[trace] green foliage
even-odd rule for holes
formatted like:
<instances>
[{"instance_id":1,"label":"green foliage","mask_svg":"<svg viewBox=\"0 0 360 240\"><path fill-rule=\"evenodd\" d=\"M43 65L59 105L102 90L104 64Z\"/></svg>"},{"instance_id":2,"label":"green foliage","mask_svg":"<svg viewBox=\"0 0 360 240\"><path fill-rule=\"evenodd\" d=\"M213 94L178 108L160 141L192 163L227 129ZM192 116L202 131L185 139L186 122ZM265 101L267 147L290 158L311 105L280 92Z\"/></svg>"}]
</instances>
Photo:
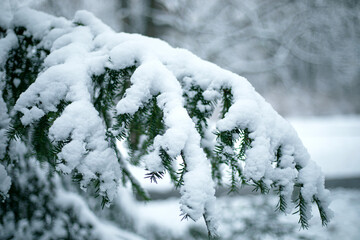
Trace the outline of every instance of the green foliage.
<instances>
[{"instance_id":1,"label":"green foliage","mask_svg":"<svg viewBox=\"0 0 360 240\"><path fill-rule=\"evenodd\" d=\"M207 120L211 117L215 108L216 102L212 102L205 99L203 95L204 90L200 88L201 87L195 85L191 85L190 89L186 89L186 90L183 95L186 101L185 108L186 108L189 115L193 120L195 122L196 128L199 133L202 137L204 137L206 129L208 128L208 124Z\"/></svg>"},{"instance_id":2,"label":"green foliage","mask_svg":"<svg viewBox=\"0 0 360 240\"><path fill-rule=\"evenodd\" d=\"M231 183L229 193L236 192L241 185L246 183L245 177L243 176L242 169L242 165L246 159L246 150L251 147L251 140L248 129L242 130L237 128L231 131L217 132L215 133L217 142L214 152L216 157L214 159L212 163L212 170L213 178L217 179L219 184L221 183L222 177L220 169L221 164L225 164L229 166L231 178Z\"/></svg>"},{"instance_id":3,"label":"green foliage","mask_svg":"<svg viewBox=\"0 0 360 240\"><path fill-rule=\"evenodd\" d=\"M302 195L301 190L299 192L299 195L296 201L297 205L296 204L296 209L299 209L293 214L299 214L300 217L298 222L300 223L302 229L307 229L309 228L308 217L306 213L307 213L307 205L305 200Z\"/></svg>"},{"instance_id":4,"label":"green foliage","mask_svg":"<svg viewBox=\"0 0 360 240\"><path fill-rule=\"evenodd\" d=\"M253 179L254 185L253 183L254 187L253 191L259 191L263 194L268 194L270 190L268 186L266 185L262 179L258 181L254 181Z\"/></svg>"},{"instance_id":5,"label":"green foliage","mask_svg":"<svg viewBox=\"0 0 360 240\"><path fill-rule=\"evenodd\" d=\"M315 196L314 195L313 200L316 204L317 205L319 210L320 216L322 223L323 226L327 226L327 225L329 221L329 219L324 209L321 204L320 200Z\"/></svg>"},{"instance_id":6,"label":"green foliage","mask_svg":"<svg viewBox=\"0 0 360 240\"><path fill-rule=\"evenodd\" d=\"M0 202L0 230L2 239L35 239L72 239L76 240L91 239L96 239L92 233L94 226L90 223L85 223L75 214L76 210L69 207L65 209L58 205L56 181L52 172L47 169L46 164L42 165L38 164L35 159L22 159L20 158L7 168L8 173L13 180L9 193L9 197Z\"/></svg>"},{"instance_id":7,"label":"green foliage","mask_svg":"<svg viewBox=\"0 0 360 240\"><path fill-rule=\"evenodd\" d=\"M276 206L276 211L285 212L287 207L287 202L286 204L285 198L282 194L283 189L284 187L280 185L277 190L278 191L274 191L278 194L279 198L279 200Z\"/></svg>"},{"instance_id":8,"label":"green foliage","mask_svg":"<svg viewBox=\"0 0 360 240\"><path fill-rule=\"evenodd\" d=\"M225 88L223 89L222 90L223 94L222 95L222 103L221 118L224 118L226 113L227 113L233 102L233 96L231 90L232 89Z\"/></svg>"},{"instance_id":9,"label":"green foliage","mask_svg":"<svg viewBox=\"0 0 360 240\"><path fill-rule=\"evenodd\" d=\"M133 115L127 114L121 114L117 116L117 122L113 128L117 133L117 138L122 140L125 139L128 145L130 151L131 161L135 165L139 163L140 158L149 152L152 145L156 136L165 133L165 128L163 120L163 113L157 104L157 99L155 95L142 107Z\"/></svg>"},{"instance_id":10,"label":"green foliage","mask_svg":"<svg viewBox=\"0 0 360 240\"><path fill-rule=\"evenodd\" d=\"M5 85L3 91L3 98L5 101L9 110L14 106L21 93L25 91L29 86L30 84L34 82L37 77L38 73L42 70L43 66L42 65L45 57L49 54L49 50L43 48L39 46L40 41L34 38L27 32L25 28L21 27L17 27L13 30L17 36L18 40L18 47L13 49L9 52L7 60L4 67L5 75Z\"/></svg>"},{"instance_id":11,"label":"green foliage","mask_svg":"<svg viewBox=\"0 0 360 240\"><path fill-rule=\"evenodd\" d=\"M104 73L99 75L93 75L92 78L94 84L93 101L94 106L104 120L107 127L111 127L112 116L110 116L111 111L113 111L113 107L115 103L124 96L126 90L130 85L130 78L134 71L136 67L132 66L124 69L118 70L114 70L109 68L105 68Z\"/></svg>"},{"instance_id":12,"label":"green foliage","mask_svg":"<svg viewBox=\"0 0 360 240\"><path fill-rule=\"evenodd\" d=\"M159 179L162 179L164 176L164 172L150 172L146 174L145 178L149 178L151 182L157 183L158 178Z\"/></svg>"},{"instance_id":13,"label":"green foliage","mask_svg":"<svg viewBox=\"0 0 360 240\"><path fill-rule=\"evenodd\" d=\"M23 114L14 112L13 108L21 93L25 91L36 79L43 67L43 62L49 51L38 46L40 42L29 35L25 28L18 27L14 29L18 39L18 47L11 50L4 66L5 77L2 97L5 101L11 117L10 126L7 130L7 144L5 157L0 162L15 165L11 169L13 178L31 168L29 164L10 156L10 145L16 141L24 143L27 147L26 159L36 158L37 163L48 166L50 172L45 178L49 179L49 185L43 186L36 176L31 176L26 180L35 182L35 188L23 190L19 182L14 182L9 193L10 197L1 206L0 214L13 214L16 223L25 218L32 222L38 208L44 209L45 215L40 217L42 221L48 221L42 218L57 218L56 213L57 209L51 203L55 193L53 189L50 173L54 173L57 165L66 163L64 159L59 159L59 155L65 145L72 141L71 136L61 141L51 141L49 137L49 130L56 119L60 117L66 107L71 103L62 99L58 105L56 111L47 112L42 118L28 126L23 126L20 120ZM149 201L149 196L132 175L127 167L127 163L118 148L117 141L123 141L129 149L130 164L139 165L141 158L154 150L154 142L156 137L165 133L166 129L163 110L158 106L158 94L145 101L134 114L117 114L115 107L116 103L126 95L126 91L131 85L131 77L137 68L136 61L133 66L122 69L105 68L102 74L92 76L93 87L92 102L104 123L106 131L106 139L109 147L113 148L121 168L122 183L126 185L129 181L137 197ZM257 181L245 178L243 174L243 167L247 158L246 153L252 146L251 131L247 128L235 128L229 131L215 131L216 144L213 150L210 146L202 146L211 163L212 177L221 186L223 178L223 166L226 165L229 170L230 180L229 193L237 192L242 185L247 184L254 186L254 190L263 193L269 193L271 187L277 189L279 200L276 209L285 212L287 204L283 195L284 187L276 182L269 187L264 178ZM192 84L188 86L180 80L185 88L183 95L187 112L192 119L201 138L205 139L209 129L209 120L213 115L217 101L220 101L220 117L224 118L233 103L233 94L230 88L224 88L220 89L221 97L215 101L209 101L204 98L204 90L199 86ZM171 156L166 149L160 148L159 153L164 171L158 172L150 172L145 176L155 183L167 173L177 188L184 185L184 175L188 170L185 156L183 152L178 156ZM307 205L300 191L295 197L297 212L300 216L299 222L303 228L308 228ZM100 196L100 189L102 182L102 177L100 173L96 173L96 177L91 180L92 185L90 189L96 197ZM71 223L78 222L76 216L66 213L64 223L68 228L68 238L72 239L73 234L78 234L71 229ZM318 198L314 196L313 201L318 205L323 225L329 220ZM282 154L280 145L274 155L274 167L281 168L280 163ZM74 169L72 173L72 180L81 184L84 179L83 174ZM34 203L35 207L31 210L32 199L26 195L42 196L45 202ZM101 194L101 208L110 204L108 196ZM24 203L29 210L20 209L20 204ZM93 226L80 226L90 231ZM5 36L5 32L0 29L0 37ZM51 223L46 223L44 227L52 228ZM182 163L177 163L177 157L182 158ZM183 219L187 219L189 215L184 212ZM208 218L204 214L204 219L208 225ZM296 169L300 170L302 166L296 165ZM38 107L43 103L39 102Z\"/></svg>"},{"instance_id":14,"label":"green foliage","mask_svg":"<svg viewBox=\"0 0 360 240\"><path fill-rule=\"evenodd\" d=\"M160 151L160 156L162 160L162 163L165 168L165 170L169 173L170 177L173 182L175 186L179 186L182 184L178 182L178 178L176 170L174 168L173 164L176 160L169 156L169 155L165 150L161 148Z\"/></svg>"},{"instance_id":15,"label":"green foliage","mask_svg":"<svg viewBox=\"0 0 360 240\"><path fill-rule=\"evenodd\" d=\"M49 51L39 46L40 41L34 38L22 27L17 27L13 30L17 36L18 42L17 41L18 47L12 49L8 54L7 60L4 65L0 70L5 73L3 81L2 97L7 105L8 112L10 113L21 93L27 89L35 80L42 69L42 64ZM27 140L24 136L29 132L30 128L22 125L20 120L21 114L15 112L11 120L10 126L7 130L7 136L8 140L5 157L1 160L8 164L12 162L9 156L9 150L10 142L18 139ZM1 30L0 38L5 37L5 30Z\"/></svg>"},{"instance_id":16,"label":"green foliage","mask_svg":"<svg viewBox=\"0 0 360 240\"><path fill-rule=\"evenodd\" d=\"M286 211L287 205L285 198L283 194L284 186L276 184L274 184L275 186L275 191L278 196L279 196L279 200L276 206L276 211L284 212ZM282 146L279 146L276 152L275 157L275 162L276 166L274 167L280 168L280 160L282 156L281 147ZM277 186L277 189L276 187Z\"/></svg>"}]
</instances>

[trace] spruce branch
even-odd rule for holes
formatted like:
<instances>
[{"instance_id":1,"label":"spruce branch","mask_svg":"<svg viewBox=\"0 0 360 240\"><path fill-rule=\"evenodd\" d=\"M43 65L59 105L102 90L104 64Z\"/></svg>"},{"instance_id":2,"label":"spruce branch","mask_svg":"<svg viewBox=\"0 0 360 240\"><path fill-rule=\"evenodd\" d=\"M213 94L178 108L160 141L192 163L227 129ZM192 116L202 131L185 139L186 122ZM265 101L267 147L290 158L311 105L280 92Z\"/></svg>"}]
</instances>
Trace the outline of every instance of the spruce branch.
<instances>
[{"instance_id":1,"label":"spruce branch","mask_svg":"<svg viewBox=\"0 0 360 240\"><path fill-rule=\"evenodd\" d=\"M227 88L223 88L222 91L222 105L221 114L221 118L224 118L226 113L228 112L233 102L233 96L231 90L232 89Z\"/></svg>"},{"instance_id":2,"label":"spruce branch","mask_svg":"<svg viewBox=\"0 0 360 240\"><path fill-rule=\"evenodd\" d=\"M320 216L322 223L323 226L327 226L327 225L329 222L329 218L325 210L322 205L322 202L320 201L318 197L314 196L313 195L313 200L316 204L318 208Z\"/></svg>"},{"instance_id":3,"label":"spruce branch","mask_svg":"<svg viewBox=\"0 0 360 240\"><path fill-rule=\"evenodd\" d=\"M308 229L309 227L308 218L307 213L306 215L308 205L304 198L303 197L300 189L299 195L297 201L296 199L296 203L297 203L295 208L298 210L293 213L294 214L299 214L299 219L298 223L300 223L302 229Z\"/></svg>"},{"instance_id":4,"label":"spruce branch","mask_svg":"<svg viewBox=\"0 0 360 240\"><path fill-rule=\"evenodd\" d=\"M257 192L259 191L263 194L268 194L270 190L268 186L264 183L263 179L261 179L258 181L253 180L253 185L254 187L253 191Z\"/></svg>"},{"instance_id":5,"label":"spruce branch","mask_svg":"<svg viewBox=\"0 0 360 240\"><path fill-rule=\"evenodd\" d=\"M157 180L160 179L162 179L163 178L165 173L163 172L150 172L146 174L145 177L146 178L150 179L151 184L153 182L157 184Z\"/></svg>"},{"instance_id":6,"label":"spruce branch","mask_svg":"<svg viewBox=\"0 0 360 240\"><path fill-rule=\"evenodd\" d=\"M279 199L279 200L276 206L276 211L285 212L286 212L287 207L287 203L284 196L282 192L284 188L284 186L280 185L276 191L277 195L278 193Z\"/></svg>"}]
</instances>

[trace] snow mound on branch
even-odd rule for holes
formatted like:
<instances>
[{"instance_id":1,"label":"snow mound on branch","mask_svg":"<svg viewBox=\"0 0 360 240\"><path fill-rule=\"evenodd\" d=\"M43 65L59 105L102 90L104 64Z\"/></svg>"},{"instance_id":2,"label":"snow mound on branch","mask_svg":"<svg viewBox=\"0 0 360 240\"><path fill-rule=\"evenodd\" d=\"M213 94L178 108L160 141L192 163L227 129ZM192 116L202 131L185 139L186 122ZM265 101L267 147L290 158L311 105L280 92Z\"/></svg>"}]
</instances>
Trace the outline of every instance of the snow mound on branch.
<instances>
[{"instance_id":1,"label":"snow mound on branch","mask_svg":"<svg viewBox=\"0 0 360 240\"><path fill-rule=\"evenodd\" d=\"M61 99L69 102L61 116L56 120L50 130L50 136L55 141L64 141L70 138L58 156L65 161L57 167L66 173L76 170L83 175L81 185L85 186L98 175L101 175L100 194L108 196L110 201L113 199L120 177L120 167L113 149L108 146L106 134L107 129L92 102L93 92L92 76L103 73L105 67L116 70L136 65L136 69L130 80L131 86L126 90L125 97L116 104L117 114L133 114L148 102L151 97L156 96L158 104L164 114L165 133L155 138L152 151L142 159L149 171L162 171L164 167L159 156L161 149L165 150L173 158L182 155L187 167L181 192L181 208L184 214L195 220L205 215L212 230L216 230L215 215L215 189L211 174L211 167L202 147L200 134L185 107L184 89L190 89L190 85L199 86L203 91L204 98L209 101L219 101L223 89L230 89L234 99L228 113L216 123L217 131L231 131L237 128L250 130L251 146L246 152L247 157L244 168L244 177L250 181L263 181L268 188L274 183L279 183L285 188L281 194L285 197L288 207L292 207L291 196L296 181L302 185L301 191L305 200L310 204L314 195L323 202L326 210L329 201L328 192L324 188L324 180L294 130L287 121L280 117L271 107L254 89L246 79L208 62L202 60L186 50L173 48L163 41L134 34L116 33L88 12L82 11L77 13L72 23L61 18L57 18L27 9L23 9L16 13L12 25L17 26L25 26L31 35L42 40L41 44L51 51L44 64L45 68L38 78L20 97L14 109L23 113L22 124L27 125L38 120L50 111L56 111ZM280 168L274 168L275 155L281 147Z\"/></svg>"}]
</instances>

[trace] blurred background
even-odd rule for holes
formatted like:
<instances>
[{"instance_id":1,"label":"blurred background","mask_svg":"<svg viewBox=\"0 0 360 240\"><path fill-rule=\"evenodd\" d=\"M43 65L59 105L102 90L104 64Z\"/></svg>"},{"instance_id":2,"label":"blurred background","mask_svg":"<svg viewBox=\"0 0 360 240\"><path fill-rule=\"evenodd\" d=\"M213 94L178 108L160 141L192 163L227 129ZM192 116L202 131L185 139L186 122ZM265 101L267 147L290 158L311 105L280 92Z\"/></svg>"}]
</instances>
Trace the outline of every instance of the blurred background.
<instances>
[{"instance_id":1,"label":"blurred background","mask_svg":"<svg viewBox=\"0 0 360 240\"><path fill-rule=\"evenodd\" d=\"M284 0L271 1L251 0L229 0L225 1L217 0L100 0L44 0L30 2L33 7L55 15L71 19L77 10L84 9L92 12L115 30L141 34L162 39L174 46L188 49L200 57L248 78L260 94L264 96L281 115L292 116L342 114L351 114L360 113L359 93L360 89L360 3L356 0L304 0L300 1Z\"/></svg>"},{"instance_id":2,"label":"blurred background","mask_svg":"<svg viewBox=\"0 0 360 240\"><path fill-rule=\"evenodd\" d=\"M141 34L162 39L174 46L188 49L200 57L247 78L255 88L278 112L292 123L315 161L322 167L326 177L326 184L333 192L332 208L335 212L335 218L328 228L321 228L319 218L315 212L314 223L309 231L299 230L296 217L279 215L274 212L275 199L270 195L264 198L245 190L236 196L221 195L220 200L223 227L220 231L226 239L336 239L360 239L360 229L354 225L360 221L360 44L360 1L356 0L279 0L275 1L255 0L169 0L50 0L28 1L12 1L12 7L27 6L59 16L71 19L76 11L82 9L90 11L115 30ZM204 223L180 222L177 196L170 184L170 180L166 178L155 186L143 179L143 173L138 169L132 169L138 173L139 179L150 192L155 200L144 205L139 203L133 203L133 210L139 215L136 221L138 226L137 232L148 239L204 239L206 235Z\"/></svg>"}]
</instances>

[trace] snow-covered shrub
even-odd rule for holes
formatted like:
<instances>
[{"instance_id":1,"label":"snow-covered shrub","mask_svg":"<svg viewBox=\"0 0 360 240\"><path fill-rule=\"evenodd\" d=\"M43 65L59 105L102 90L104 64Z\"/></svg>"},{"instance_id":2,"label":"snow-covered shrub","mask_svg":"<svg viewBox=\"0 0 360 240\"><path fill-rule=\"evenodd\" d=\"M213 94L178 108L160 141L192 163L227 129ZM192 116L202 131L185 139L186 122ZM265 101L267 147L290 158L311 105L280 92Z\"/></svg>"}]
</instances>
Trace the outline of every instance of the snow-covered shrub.
<instances>
[{"instance_id":1,"label":"snow-covered shrub","mask_svg":"<svg viewBox=\"0 0 360 240\"><path fill-rule=\"evenodd\" d=\"M11 21L1 18L0 61L1 77L0 168L2 172L0 190L5 203L1 205L3 214L13 210L11 204L30 200L15 198L12 193L21 179L10 173L24 162L34 159L49 168L49 177L54 172L72 176L83 190L93 189L96 195L102 197L102 206L109 206L116 196L119 185L130 182L135 192L147 200L147 195L128 169L129 164L139 165L148 170L148 178L155 182L167 172L181 194L180 207L184 217L197 220L203 216L210 236L216 236L217 218L215 203L215 186L223 182L225 168L229 168L231 183L230 191L235 191L243 184L249 184L264 193L274 188L278 193L279 199L278 210L289 213L295 208L299 214L301 226L306 227L311 216L311 203L316 202L324 225L330 218L328 191L324 189L324 179L319 168L312 161L293 128L273 110L245 79L239 76L200 59L184 49L175 49L162 41L134 34L116 33L88 12L82 11L77 12L73 21L58 18L28 9L23 9L16 12ZM131 158L127 162L117 147L118 140L127 144ZM220 118L216 120L216 129L212 129L210 122L220 107ZM15 154L17 145L24 147L21 159ZM49 185L49 191L56 191ZM17 223L21 218L12 220Z\"/></svg>"}]
</instances>

